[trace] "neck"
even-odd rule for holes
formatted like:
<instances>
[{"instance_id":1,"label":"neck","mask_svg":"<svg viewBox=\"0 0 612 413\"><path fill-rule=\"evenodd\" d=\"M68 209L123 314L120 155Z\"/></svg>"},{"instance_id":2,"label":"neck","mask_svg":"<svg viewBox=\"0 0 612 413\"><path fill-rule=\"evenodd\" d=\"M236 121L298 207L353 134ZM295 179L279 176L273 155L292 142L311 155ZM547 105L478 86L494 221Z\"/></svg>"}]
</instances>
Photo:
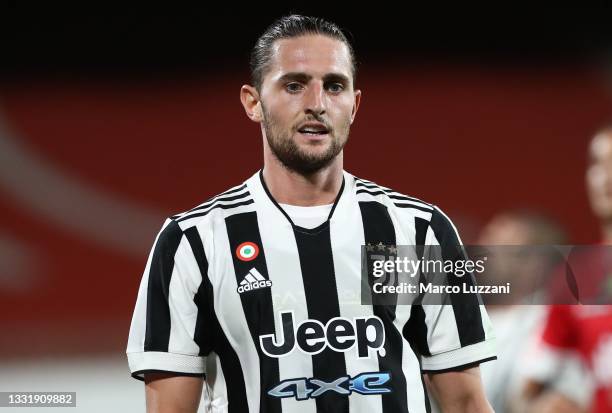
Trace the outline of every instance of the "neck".
<instances>
[{"instance_id":1,"label":"neck","mask_svg":"<svg viewBox=\"0 0 612 413\"><path fill-rule=\"evenodd\" d=\"M603 240L602 238L603 243L608 244L612 244L612 220L609 220L602 222L602 228L601 226L602 236Z\"/></svg>"},{"instance_id":2,"label":"neck","mask_svg":"<svg viewBox=\"0 0 612 413\"><path fill-rule=\"evenodd\" d=\"M303 175L287 168L272 154L265 154L263 174L266 184L271 194L278 203L300 206L311 206L331 204L335 201L342 184L343 159L342 152L326 167L309 175Z\"/></svg>"}]
</instances>

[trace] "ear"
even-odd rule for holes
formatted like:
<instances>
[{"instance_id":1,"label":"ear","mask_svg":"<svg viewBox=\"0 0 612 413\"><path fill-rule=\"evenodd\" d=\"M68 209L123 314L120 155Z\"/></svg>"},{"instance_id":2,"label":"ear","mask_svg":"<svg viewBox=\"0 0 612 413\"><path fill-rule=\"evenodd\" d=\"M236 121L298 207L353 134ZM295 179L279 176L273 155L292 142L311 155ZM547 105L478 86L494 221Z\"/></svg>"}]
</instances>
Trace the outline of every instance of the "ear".
<instances>
[{"instance_id":1,"label":"ear","mask_svg":"<svg viewBox=\"0 0 612 413\"><path fill-rule=\"evenodd\" d=\"M240 99L246 113L249 118L254 122L260 123L263 119L261 104L259 94L255 87L248 85L242 85L240 92Z\"/></svg>"},{"instance_id":2,"label":"ear","mask_svg":"<svg viewBox=\"0 0 612 413\"><path fill-rule=\"evenodd\" d=\"M355 90L354 93L354 102L353 109L351 115L351 125L353 122L359 107L361 98L361 91L359 90Z\"/></svg>"}]
</instances>

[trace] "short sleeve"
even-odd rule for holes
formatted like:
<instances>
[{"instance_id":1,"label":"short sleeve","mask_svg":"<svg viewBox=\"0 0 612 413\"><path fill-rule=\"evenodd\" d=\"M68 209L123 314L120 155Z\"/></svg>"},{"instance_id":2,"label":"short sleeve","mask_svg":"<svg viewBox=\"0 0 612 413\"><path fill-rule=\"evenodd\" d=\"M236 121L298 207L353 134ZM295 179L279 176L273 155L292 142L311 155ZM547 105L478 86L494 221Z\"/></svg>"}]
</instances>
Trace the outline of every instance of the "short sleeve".
<instances>
[{"instance_id":1,"label":"short sleeve","mask_svg":"<svg viewBox=\"0 0 612 413\"><path fill-rule=\"evenodd\" d=\"M495 359L495 342L491 324L485 308L478 294L450 294L446 303L427 304L427 299L422 300L424 304L412 306L410 318L403 330L404 337L408 340L421 356L421 367L424 372L439 372L464 368L486 361ZM466 258L461 240L451 220L438 208L434 207L431 219L426 229L423 260L432 259L435 253L437 259L457 261ZM461 277L449 277L450 283L457 282L471 284L477 283L472 274L468 273Z\"/></svg>"},{"instance_id":2,"label":"short sleeve","mask_svg":"<svg viewBox=\"0 0 612 413\"><path fill-rule=\"evenodd\" d=\"M139 288L131 324L126 352L131 373L134 378L143 380L146 372L162 371L185 375L204 376L206 356L211 350L201 334L201 321L206 310L202 289L202 260L196 260L190 240L175 221L167 219L157 237L149 256Z\"/></svg>"}]
</instances>

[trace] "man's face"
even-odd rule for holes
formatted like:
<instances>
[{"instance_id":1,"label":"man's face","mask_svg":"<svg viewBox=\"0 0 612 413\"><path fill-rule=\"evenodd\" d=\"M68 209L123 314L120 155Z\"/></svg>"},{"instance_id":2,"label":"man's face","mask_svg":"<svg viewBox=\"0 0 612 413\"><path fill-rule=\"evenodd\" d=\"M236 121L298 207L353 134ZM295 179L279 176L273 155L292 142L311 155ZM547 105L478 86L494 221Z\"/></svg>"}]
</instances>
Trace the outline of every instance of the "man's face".
<instances>
[{"instance_id":1,"label":"man's face","mask_svg":"<svg viewBox=\"0 0 612 413\"><path fill-rule=\"evenodd\" d=\"M586 178L589 197L594 212L601 220L612 220L612 131L607 131L596 135L591 142L589 149L590 164L587 170Z\"/></svg>"},{"instance_id":2,"label":"man's face","mask_svg":"<svg viewBox=\"0 0 612 413\"><path fill-rule=\"evenodd\" d=\"M349 130L358 106L360 92L353 89L352 68L351 58L347 46L341 41L320 35L303 36L276 41L273 48L273 56L264 77L260 92L260 99L263 115L262 123L269 148L280 161L288 168L304 174L313 173L330 164L342 150L349 136Z\"/></svg>"}]
</instances>

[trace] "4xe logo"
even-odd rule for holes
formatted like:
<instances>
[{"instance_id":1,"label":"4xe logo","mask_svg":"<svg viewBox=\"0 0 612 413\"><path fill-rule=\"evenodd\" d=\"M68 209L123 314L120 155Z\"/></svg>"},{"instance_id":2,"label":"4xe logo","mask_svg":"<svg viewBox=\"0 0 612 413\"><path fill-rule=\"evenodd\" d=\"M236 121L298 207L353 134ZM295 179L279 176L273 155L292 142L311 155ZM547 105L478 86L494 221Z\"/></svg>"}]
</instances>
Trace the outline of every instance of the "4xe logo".
<instances>
[{"instance_id":1,"label":"4xe logo","mask_svg":"<svg viewBox=\"0 0 612 413\"><path fill-rule=\"evenodd\" d=\"M305 354L311 355L320 353L327 347L336 352L346 352L356 346L358 358L369 358L371 350L380 352L384 356L385 331L381 319L375 316L367 317L357 317L352 320L341 317L335 317L331 319L324 325L318 320L308 319L302 322L295 328L292 311L280 312L280 326L282 338L282 342L278 343L274 334L266 334L259 337L260 347L266 355L277 358L285 356L293 352L296 347Z\"/></svg>"},{"instance_id":2,"label":"4xe logo","mask_svg":"<svg viewBox=\"0 0 612 413\"><path fill-rule=\"evenodd\" d=\"M370 395L388 393L392 391L383 385L390 380L390 373L386 372L373 372L371 373L362 373L352 378L349 376L344 376L330 382L327 382L313 378L308 379L304 378L291 379L282 381L276 386L267 392L269 395L277 398L294 397L298 400L305 400L309 398L316 398L328 391L332 391L344 395L350 395L353 391L363 395Z\"/></svg>"}]
</instances>

